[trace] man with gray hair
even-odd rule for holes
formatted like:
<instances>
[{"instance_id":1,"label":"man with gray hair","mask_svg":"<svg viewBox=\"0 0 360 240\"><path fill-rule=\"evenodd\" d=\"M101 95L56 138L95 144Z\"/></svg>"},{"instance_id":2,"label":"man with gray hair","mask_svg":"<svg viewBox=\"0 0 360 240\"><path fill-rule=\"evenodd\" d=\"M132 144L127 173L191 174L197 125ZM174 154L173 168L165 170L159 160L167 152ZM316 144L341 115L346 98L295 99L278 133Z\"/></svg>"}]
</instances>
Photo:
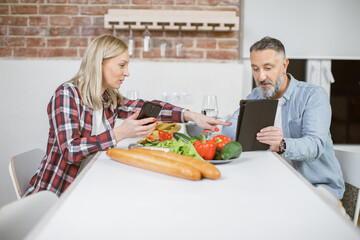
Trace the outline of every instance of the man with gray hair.
<instances>
[{"instance_id":1,"label":"man with gray hair","mask_svg":"<svg viewBox=\"0 0 360 240\"><path fill-rule=\"evenodd\" d=\"M345 188L341 170L339 163L335 156L330 131L329 131L331 120L331 108L328 96L324 88L296 80L292 75L287 73L287 69L289 61L286 57L284 45L278 40L270 37L265 37L252 45L250 49L250 57L252 72L257 87L247 97L247 99L278 99L278 106L274 126L269 126L262 129L257 134L257 140L262 143L268 144L271 151L276 152L286 158L291 160L294 168L315 186L323 186L335 194L337 198L342 199ZM232 122L232 125L224 127L222 134L228 136L235 141L236 128L239 112L239 108L226 122Z\"/></svg>"}]
</instances>

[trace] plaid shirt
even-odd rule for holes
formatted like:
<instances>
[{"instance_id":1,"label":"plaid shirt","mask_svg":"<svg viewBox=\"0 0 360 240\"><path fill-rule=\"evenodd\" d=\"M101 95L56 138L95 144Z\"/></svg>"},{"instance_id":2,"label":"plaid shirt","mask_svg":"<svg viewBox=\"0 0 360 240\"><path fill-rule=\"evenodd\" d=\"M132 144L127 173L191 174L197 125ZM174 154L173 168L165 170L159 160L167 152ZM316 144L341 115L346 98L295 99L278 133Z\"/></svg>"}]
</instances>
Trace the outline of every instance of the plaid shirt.
<instances>
[{"instance_id":1,"label":"plaid shirt","mask_svg":"<svg viewBox=\"0 0 360 240\"><path fill-rule=\"evenodd\" d=\"M140 110L144 102L143 100L129 100L125 99L123 105L120 104L120 99L118 99L118 105L115 112L112 104L109 106L104 102L104 114L107 120L105 125L106 131L96 136L91 136L92 128L92 124L93 110L86 106L82 105L80 93L76 86L73 83L69 82L63 84L56 90L49 103L47 109L50 127L46 154L43 159L37 171L30 181L28 188L24 195L28 195L43 190L48 190L60 195L63 193L75 178L79 170L80 164L84 158L99 151L103 151L116 146L116 141L112 130L114 126L116 118L128 118L133 113L128 111L129 107ZM157 120L164 122L184 122L183 115L184 109L159 101L151 101L164 106Z\"/></svg>"}]
</instances>

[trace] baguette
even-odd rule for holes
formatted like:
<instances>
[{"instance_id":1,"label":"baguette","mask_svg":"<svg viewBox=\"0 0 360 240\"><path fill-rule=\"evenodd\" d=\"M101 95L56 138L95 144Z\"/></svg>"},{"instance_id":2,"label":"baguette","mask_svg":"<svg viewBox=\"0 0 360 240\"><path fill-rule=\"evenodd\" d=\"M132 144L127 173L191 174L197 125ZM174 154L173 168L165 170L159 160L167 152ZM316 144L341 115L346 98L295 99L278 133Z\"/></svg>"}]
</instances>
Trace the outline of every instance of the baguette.
<instances>
[{"instance_id":1,"label":"baguette","mask_svg":"<svg viewBox=\"0 0 360 240\"><path fill-rule=\"evenodd\" d=\"M156 157L148 153L145 153L122 149L114 148L107 150L106 154L112 159L117 161L128 165L145 169L160 173L191 180L201 180L201 175L200 171L193 167L189 165L163 157Z\"/></svg>"},{"instance_id":2,"label":"baguette","mask_svg":"<svg viewBox=\"0 0 360 240\"><path fill-rule=\"evenodd\" d=\"M212 164L208 162L191 157L182 155L175 153L171 152L167 152L160 150L153 150L144 148L140 148L138 147L136 148L132 148L130 151L142 153L149 153L152 155L156 157L162 157L183 163L188 164L193 167L199 170L202 176L211 179L217 179L221 177L221 174L219 170Z\"/></svg>"}]
</instances>

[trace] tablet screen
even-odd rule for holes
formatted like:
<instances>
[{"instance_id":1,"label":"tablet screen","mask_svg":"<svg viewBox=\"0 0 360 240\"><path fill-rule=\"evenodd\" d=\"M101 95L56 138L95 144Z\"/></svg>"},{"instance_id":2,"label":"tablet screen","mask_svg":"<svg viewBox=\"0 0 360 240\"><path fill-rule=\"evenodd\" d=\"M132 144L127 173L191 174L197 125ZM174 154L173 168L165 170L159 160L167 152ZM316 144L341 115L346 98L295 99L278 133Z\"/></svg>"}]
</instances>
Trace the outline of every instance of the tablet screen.
<instances>
[{"instance_id":1,"label":"tablet screen","mask_svg":"<svg viewBox=\"0 0 360 240\"><path fill-rule=\"evenodd\" d=\"M244 152L245 151L265 150L269 149L269 145L261 143L256 139L256 135L262 128L274 125L274 121L275 119L278 102L278 100L268 99L258 99L254 100L240 100L240 110L238 118L236 137L236 140L241 143Z\"/></svg>"}]
</instances>

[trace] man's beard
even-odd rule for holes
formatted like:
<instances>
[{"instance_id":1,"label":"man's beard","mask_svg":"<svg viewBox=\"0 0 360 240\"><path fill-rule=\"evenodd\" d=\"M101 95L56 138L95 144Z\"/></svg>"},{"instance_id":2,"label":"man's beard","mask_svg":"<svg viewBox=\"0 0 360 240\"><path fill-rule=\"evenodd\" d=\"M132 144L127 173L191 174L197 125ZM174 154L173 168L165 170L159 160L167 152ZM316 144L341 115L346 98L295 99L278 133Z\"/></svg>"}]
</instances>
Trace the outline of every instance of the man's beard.
<instances>
[{"instance_id":1,"label":"man's beard","mask_svg":"<svg viewBox=\"0 0 360 240\"><path fill-rule=\"evenodd\" d=\"M269 99L276 95L283 83L285 79L283 74L281 73L279 77L276 81L275 84L270 81L264 80L256 83L257 86L260 94L263 97ZM271 84L271 86L269 87L261 87L260 84Z\"/></svg>"}]
</instances>

